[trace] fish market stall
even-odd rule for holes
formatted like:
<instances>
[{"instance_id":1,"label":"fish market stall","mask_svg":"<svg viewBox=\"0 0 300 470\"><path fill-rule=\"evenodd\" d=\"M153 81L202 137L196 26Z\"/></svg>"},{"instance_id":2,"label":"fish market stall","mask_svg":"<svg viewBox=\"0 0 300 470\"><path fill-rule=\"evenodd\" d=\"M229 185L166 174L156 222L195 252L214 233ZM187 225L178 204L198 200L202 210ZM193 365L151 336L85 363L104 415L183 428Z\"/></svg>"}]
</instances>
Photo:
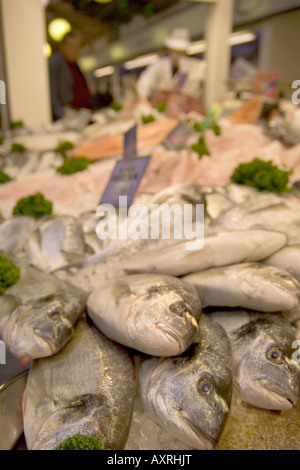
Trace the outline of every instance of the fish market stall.
<instances>
[{"instance_id":1,"label":"fish market stall","mask_svg":"<svg viewBox=\"0 0 300 470\"><path fill-rule=\"evenodd\" d=\"M300 449L299 411L300 383L299 349L300 327L300 200L296 182L300 180L300 144L287 143L268 132L258 119L251 123L232 120L222 109L213 107L206 116L194 112L182 114L172 121L162 112L138 103L135 108L107 109L94 115L93 122L80 131L71 129L75 122L63 121L41 130L17 129L1 144L0 225L0 337L7 349L7 362L0 365L0 429L12 427L7 440L1 439L0 448L54 449L82 445L98 449L155 450ZM100 238L99 233L105 227L97 209L117 162L124 161L123 136L135 124L138 129L137 158L151 156L132 203L144 208L143 215L132 213L125 216L127 225L141 233L153 227L152 207L160 208L159 236ZM191 230L197 221L196 206L204 206L204 241L199 247L197 236L188 240L161 236L163 223L174 204L181 208L191 206ZM117 211L105 221L121 229ZM184 142L174 139L174 130L186 130ZM180 210L171 222L171 229L183 220ZM17 413L17 427L12 418Z\"/></svg>"}]
</instances>

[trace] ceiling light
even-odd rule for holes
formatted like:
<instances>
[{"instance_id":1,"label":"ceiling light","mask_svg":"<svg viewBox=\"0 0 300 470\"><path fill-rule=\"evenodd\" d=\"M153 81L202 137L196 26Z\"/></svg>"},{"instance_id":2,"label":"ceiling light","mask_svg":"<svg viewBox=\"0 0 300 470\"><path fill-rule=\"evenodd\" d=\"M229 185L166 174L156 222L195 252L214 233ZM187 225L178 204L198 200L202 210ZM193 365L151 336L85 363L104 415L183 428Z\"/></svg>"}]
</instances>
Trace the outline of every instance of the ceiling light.
<instances>
[{"instance_id":1,"label":"ceiling light","mask_svg":"<svg viewBox=\"0 0 300 470\"><path fill-rule=\"evenodd\" d=\"M187 50L188 55L192 55L205 52L207 48L206 43L206 41L200 41L192 44Z\"/></svg>"},{"instance_id":2,"label":"ceiling light","mask_svg":"<svg viewBox=\"0 0 300 470\"><path fill-rule=\"evenodd\" d=\"M256 38L256 34L250 31L242 31L240 32L232 33L229 38L227 43L231 46L232 46L245 43L254 41ZM202 53L206 51L207 47L206 41L202 40L194 43L189 47L187 51L188 55L192 55Z\"/></svg>"},{"instance_id":3,"label":"ceiling light","mask_svg":"<svg viewBox=\"0 0 300 470\"><path fill-rule=\"evenodd\" d=\"M130 70L145 66L147 66L156 63L159 58L159 55L155 54L148 54L150 55L146 55L138 57L132 60L128 61L124 63L124 67L126 70Z\"/></svg>"},{"instance_id":4,"label":"ceiling light","mask_svg":"<svg viewBox=\"0 0 300 470\"><path fill-rule=\"evenodd\" d=\"M94 76L98 78L99 78L111 75L115 72L115 68L112 66L108 66L106 67L100 68L94 71Z\"/></svg>"},{"instance_id":5,"label":"ceiling light","mask_svg":"<svg viewBox=\"0 0 300 470\"><path fill-rule=\"evenodd\" d=\"M52 53L52 49L49 43L45 43L43 46L43 53L44 57L49 58L51 57Z\"/></svg>"},{"instance_id":6,"label":"ceiling light","mask_svg":"<svg viewBox=\"0 0 300 470\"><path fill-rule=\"evenodd\" d=\"M234 33L230 35L229 41L229 45L231 45L231 46L240 44L254 41L256 38L256 34L251 32L237 32L239 33Z\"/></svg>"},{"instance_id":7,"label":"ceiling light","mask_svg":"<svg viewBox=\"0 0 300 470\"><path fill-rule=\"evenodd\" d=\"M113 61L117 61L115 62L121 61L126 57L127 53L127 49L121 44L115 44L111 46L110 51L110 55Z\"/></svg>"},{"instance_id":8,"label":"ceiling light","mask_svg":"<svg viewBox=\"0 0 300 470\"><path fill-rule=\"evenodd\" d=\"M57 41L57 42L61 41L65 34L71 31L72 27L68 21L62 18L57 18L49 23L48 30L49 34L53 40Z\"/></svg>"},{"instance_id":9,"label":"ceiling light","mask_svg":"<svg viewBox=\"0 0 300 470\"><path fill-rule=\"evenodd\" d=\"M90 73L94 71L97 66L97 61L96 57L92 56L84 56L86 57L81 57L79 60L79 64L82 71L86 73Z\"/></svg>"}]
</instances>

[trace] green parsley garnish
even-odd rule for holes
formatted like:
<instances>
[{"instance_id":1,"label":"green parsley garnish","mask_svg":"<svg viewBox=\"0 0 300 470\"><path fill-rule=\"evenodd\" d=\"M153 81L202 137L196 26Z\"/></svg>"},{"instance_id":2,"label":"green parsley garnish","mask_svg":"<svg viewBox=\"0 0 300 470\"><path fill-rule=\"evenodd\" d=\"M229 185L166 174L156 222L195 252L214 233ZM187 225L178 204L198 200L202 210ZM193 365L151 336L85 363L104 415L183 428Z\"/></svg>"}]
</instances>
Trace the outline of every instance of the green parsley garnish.
<instances>
[{"instance_id":1,"label":"green parsley garnish","mask_svg":"<svg viewBox=\"0 0 300 470\"><path fill-rule=\"evenodd\" d=\"M74 173L86 170L91 162L85 157L82 157L74 159L66 158L65 156L64 160L64 164L58 168L57 167L57 172L63 175L67 175L74 174Z\"/></svg>"},{"instance_id":2,"label":"green parsley garnish","mask_svg":"<svg viewBox=\"0 0 300 470\"><path fill-rule=\"evenodd\" d=\"M0 184L4 184L8 182L12 181L12 179L9 175L5 173L1 170L0 171Z\"/></svg>"},{"instance_id":3,"label":"green parsley garnish","mask_svg":"<svg viewBox=\"0 0 300 470\"><path fill-rule=\"evenodd\" d=\"M191 146L192 150L194 150L199 155L199 159L201 159L203 155L211 156L210 155L210 153L206 145L205 139L204 136L200 136L198 143Z\"/></svg>"},{"instance_id":4,"label":"green parsley garnish","mask_svg":"<svg viewBox=\"0 0 300 470\"><path fill-rule=\"evenodd\" d=\"M254 187L260 190L266 190L277 193L289 192L292 190L288 187L289 177L292 174L293 170L285 171L280 169L270 161L264 161L258 158L255 158L249 163L240 164L235 170L231 178L234 183Z\"/></svg>"},{"instance_id":5,"label":"green parsley garnish","mask_svg":"<svg viewBox=\"0 0 300 470\"><path fill-rule=\"evenodd\" d=\"M36 194L20 199L17 203L13 210L13 215L22 215L31 216L37 218L41 217L45 215L51 215L52 213L53 206L52 202L45 199L41 193L36 193Z\"/></svg>"},{"instance_id":6,"label":"green parsley garnish","mask_svg":"<svg viewBox=\"0 0 300 470\"><path fill-rule=\"evenodd\" d=\"M105 449L100 440L94 437L79 435L81 434L77 434L72 437L65 440L62 444L58 446L56 450L63 450L67 451L80 450L87 450L91 451L98 450L105 450Z\"/></svg>"},{"instance_id":7,"label":"green parsley garnish","mask_svg":"<svg viewBox=\"0 0 300 470\"><path fill-rule=\"evenodd\" d=\"M18 282L20 278L20 268L19 268L12 263L6 258L1 255L0 256L0 295L3 295L7 288L8 288Z\"/></svg>"},{"instance_id":8,"label":"green parsley garnish","mask_svg":"<svg viewBox=\"0 0 300 470\"><path fill-rule=\"evenodd\" d=\"M65 142L61 142L55 150L55 152L62 154L64 157L65 153L69 150L72 150L74 148L74 144L68 141L63 141Z\"/></svg>"}]
</instances>

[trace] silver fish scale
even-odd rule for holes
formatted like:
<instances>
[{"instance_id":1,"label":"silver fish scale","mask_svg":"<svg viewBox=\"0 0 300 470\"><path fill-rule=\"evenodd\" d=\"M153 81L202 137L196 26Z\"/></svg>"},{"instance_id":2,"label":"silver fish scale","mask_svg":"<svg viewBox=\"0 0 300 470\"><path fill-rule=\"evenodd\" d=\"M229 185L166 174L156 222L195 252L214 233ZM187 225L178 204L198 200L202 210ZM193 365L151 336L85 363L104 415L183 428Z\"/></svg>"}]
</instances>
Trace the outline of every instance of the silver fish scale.
<instances>
[{"instance_id":1,"label":"silver fish scale","mask_svg":"<svg viewBox=\"0 0 300 470\"><path fill-rule=\"evenodd\" d=\"M212 449L216 444L228 419L233 385L233 377L232 370L233 364L231 347L225 331L212 322L207 316L202 315L197 333L194 338L193 344L180 356L173 358L150 358L145 360L138 369L138 373L141 398L146 410L151 414L154 420L186 445L195 449Z\"/></svg>"},{"instance_id":2,"label":"silver fish scale","mask_svg":"<svg viewBox=\"0 0 300 470\"><path fill-rule=\"evenodd\" d=\"M30 360L49 356L59 351L73 335L74 328L85 309L86 296L81 290L48 274L41 272L20 263L21 277L20 281L9 288L4 295L0 297L0 334L5 340L7 346L13 355L23 361L29 362Z\"/></svg>"},{"instance_id":3,"label":"silver fish scale","mask_svg":"<svg viewBox=\"0 0 300 470\"><path fill-rule=\"evenodd\" d=\"M109 449L121 449L125 444L129 430L136 389L133 363L130 356L125 351L102 335L99 331L92 327L82 320L77 327L75 336L59 354L47 360L43 359L35 362L30 372L25 393L26 403L24 415L24 428L28 449L55 449L66 439L78 433L96 437Z\"/></svg>"}]
</instances>

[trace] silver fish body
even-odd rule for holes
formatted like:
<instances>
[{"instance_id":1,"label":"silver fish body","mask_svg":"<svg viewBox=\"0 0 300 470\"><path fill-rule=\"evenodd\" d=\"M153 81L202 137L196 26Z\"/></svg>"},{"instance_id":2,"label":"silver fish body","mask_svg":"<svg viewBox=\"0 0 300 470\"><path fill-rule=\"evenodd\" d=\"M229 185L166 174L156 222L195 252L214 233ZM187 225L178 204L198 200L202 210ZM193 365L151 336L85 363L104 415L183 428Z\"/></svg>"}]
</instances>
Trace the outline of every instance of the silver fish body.
<instances>
[{"instance_id":1,"label":"silver fish body","mask_svg":"<svg viewBox=\"0 0 300 470\"><path fill-rule=\"evenodd\" d=\"M221 232L205 236L203 245L198 248L199 244L199 240L188 241L189 249L187 249L187 241L183 241L164 247L164 249L158 248L149 249L123 259L114 261L107 260L108 265L113 269L114 265L119 269L130 272L153 272L162 273L174 276L182 276L191 273L219 266L231 265L237 263L259 261L267 257L286 245L287 237L284 233L262 230L254 230L244 231L239 231Z\"/></svg>"},{"instance_id":2,"label":"silver fish body","mask_svg":"<svg viewBox=\"0 0 300 470\"><path fill-rule=\"evenodd\" d=\"M157 356L172 356L180 354L188 348L197 329L202 310L199 298L194 288L177 278L170 276L151 274L132 275L122 276L116 280L100 286L88 297L87 304L88 314L97 327L109 338L121 344L147 354Z\"/></svg>"},{"instance_id":3,"label":"silver fish body","mask_svg":"<svg viewBox=\"0 0 300 470\"><path fill-rule=\"evenodd\" d=\"M185 184L181 184L169 187L158 192L159 193L154 194L152 198L149 198L148 205L158 204L159 205L166 204L170 205L175 204L181 204L179 205L190 204L194 205L199 204L204 204L205 200L204 195L204 191L202 186L198 184L191 184L187 183Z\"/></svg>"},{"instance_id":4,"label":"silver fish body","mask_svg":"<svg viewBox=\"0 0 300 470\"><path fill-rule=\"evenodd\" d=\"M287 320L280 314L271 314L241 311L221 311L211 313L212 319L224 328L231 342L234 362L235 385L240 399L246 403L256 407L271 410L289 410L300 398L300 368L293 358L294 352L295 330Z\"/></svg>"},{"instance_id":5,"label":"silver fish body","mask_svg":"<svg viewBox=\"0 0 300 470\"><path fill-rule=\"evenodd\" d=\"M296 308L288 311L282 312L282 314L287 321L295 328L296 332L296 340L299 341L300 339L300 303ZM299 345L296 346L300 346L300 343Z\"/></svg>"},{"instance_id":6,"label":"silver fish body","mask_svg":"<svg viewBox=\"0 0 300 470\"><path fill-rule=\"evenodd\" d=\"M283 270L287 272L300 282L300 244L293 245L289 245L281 249L269 257L264 261L265 265L274 266Z\"/></svg>"},{"instance_id":7,"label":"silver fish body","mask_svg":"<svg viewBox=\"0 0 300 470\"><path fill-rule=\"evenodd\" d=\"M245 202L235 205L227 211L222 213L216 219L212 221L212 226L219 227L223 230L247 230L253 228L263 228L271 230L275 229L281 232L281 227L292 225L299 225L300 221L299 208L300 210L300 203L298 198L278 196L274 194L257 192L253 196L248 198Z\"/></svg>"},{"instance_id":8,"label":"silver fish body","mask_svg":"<svg viewBox=\"0 0 300 470\"><path fill-rule=\"evenodd\" d=\"M192 448L202 450L210 450L215 447L222 433L229 415L233 385L233 372L232 353L230 343L224 330L203 315L200 321L198 331L190 348L181 356L174 358L156 358L146 359L138 368L138 375L140 395L145 408L150 412L154 420L177 438Z\"/></svg>"},{"instance_id":9,"label":"silver fish body","mask_svg":"<svg viewBox=\"0 0 300 470\"><path fill-rule=\"evenodd\" d=\"M50 275L21 264L21 277L19 282L7 289L4 295L0 296L0 334L11 353L25 365L33 359L51 356L60 350L67 342L73 334L75 326L85 310L86 294L79 289Z\"/></svg>"},{"instance_id":10,"label":"silver fish body","mask_svg":"<svg viewBox=\"0 0 300 470\"><path fill-rule=\"evenodd\" d=\"M136 391L136 383L133 362L129 354L118 345L112 342L82 319L77 326L74 337L61 352L50 358L38 360L33 363L28 378L23 400L24 430L28 450L54 450L67 439L77 434L98 438L106 449L119 450L125 446L128 434Z\"/></svg>"},{"instance_id":11,"label":"silver fish body","mask_svg":"<svg viewBox=\"0 0 300 470\"><path fill-rule=\"evenodd\" d=\"M84 258L85 252L85 243L84 236L81 224L72 217L68 216L50 216L42 219L28 241L28 258L30 263L37 268L47 272L51 272L64 266L69 264L74 261Z\"/></svg>"},{"instance_id":12,"label":"silver fish body","mask_svg":"<svg viewBox=\"0 0 300 470\"><path fill-rule=\"evenodd\" d=\"M296 307L299 303L300 290L300 286L299 282L286 272L271 266L266 266L261 263L243 263L220 268L214 268L185 276L182 278L196 287L203 307L215 306L224 307L241 307L264 312L271 312L285 310L289 310Z\"/></svg>"},{"instance_id":13,"label":"silver fish body","mask_svg":"<svg viewBox=\"0 0 300 470\"><path fill-rule=\"evenodd\" d=\"M27 247L28 240L32 232L35 228L36 222L34 218L27 216L16 216L1 223L0 228L0 251L10 255L18 255L24 251Z\"/></svg>"}]
</instances>

